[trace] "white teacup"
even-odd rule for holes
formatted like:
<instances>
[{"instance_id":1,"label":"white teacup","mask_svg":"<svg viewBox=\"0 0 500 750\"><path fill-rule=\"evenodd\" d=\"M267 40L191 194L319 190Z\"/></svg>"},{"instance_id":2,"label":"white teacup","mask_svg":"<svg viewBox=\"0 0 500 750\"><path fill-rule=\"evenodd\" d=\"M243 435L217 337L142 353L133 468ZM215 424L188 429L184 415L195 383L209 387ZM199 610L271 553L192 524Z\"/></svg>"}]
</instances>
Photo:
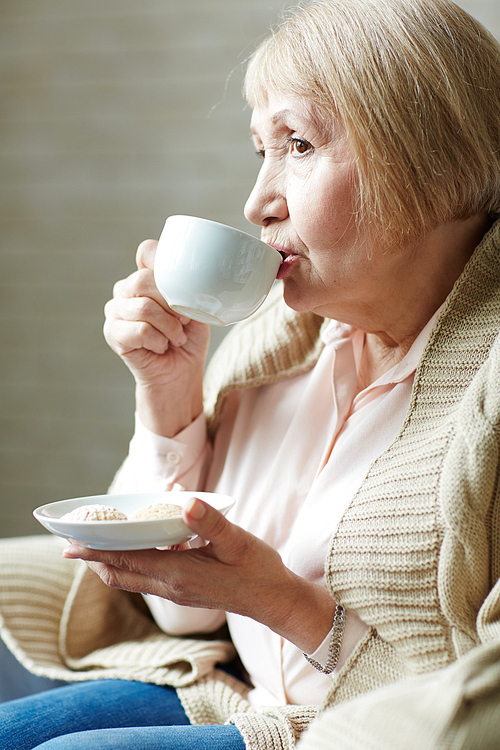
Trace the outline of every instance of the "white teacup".
<instances>
[{"instance_id":1,"label":"white teacup","mask_svg":"<svg viewBox=\"0 0 500 750\"><path fill-rule=\"evenodd\" d=\"M282 259L277 250L249 234L216 222L190 216L176 215L168 218L160 237L155 259L154 272L156 285L168 304L174 311L197 321L219 326L224 326L247 318L263 303L272 286Z\"/></svg>"}]
</instances>

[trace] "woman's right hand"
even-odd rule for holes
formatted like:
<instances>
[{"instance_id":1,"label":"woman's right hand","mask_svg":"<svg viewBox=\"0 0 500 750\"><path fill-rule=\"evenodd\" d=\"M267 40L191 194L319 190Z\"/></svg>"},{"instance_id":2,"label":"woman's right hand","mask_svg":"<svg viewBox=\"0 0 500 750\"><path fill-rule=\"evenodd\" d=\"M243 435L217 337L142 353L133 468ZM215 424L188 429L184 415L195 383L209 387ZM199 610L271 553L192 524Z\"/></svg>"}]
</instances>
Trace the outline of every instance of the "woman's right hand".
<instances>
[{"instance_id":1,"label":"woman's right hand","mask_svg":"<svg viewBox=\"0 0 500 750\"><path fill-rule=\"evenodd\" d=\"M104 333L107 343L125 362L133 374L136 382L137 411L143 424L157 434L172 437L189 424L202 410L202 383L210 334L209 326L183 317L172 311L156 287L153 271L157 242L148 239L139 246L136 257L138 270L115 284L113 299L106 303Z\"/></svg>"}]
</instances>

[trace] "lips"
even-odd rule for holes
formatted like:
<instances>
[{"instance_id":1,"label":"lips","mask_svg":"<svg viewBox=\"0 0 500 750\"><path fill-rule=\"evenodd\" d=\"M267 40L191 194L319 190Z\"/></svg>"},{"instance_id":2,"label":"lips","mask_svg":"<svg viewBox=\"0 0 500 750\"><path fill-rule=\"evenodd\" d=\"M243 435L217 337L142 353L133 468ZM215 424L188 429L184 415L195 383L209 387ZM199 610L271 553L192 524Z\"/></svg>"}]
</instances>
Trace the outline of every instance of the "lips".
<instances>
[{"instance_id":1,"label":"lips","mask_svg":"<svg viewBox=\"0 0 500 750\"><path fill-rule=\"evenodd\" d=\"M294 253L290 249L283 245L263 239L262 241L263 241L270 245L271 246L280 253L283 259L284 259L288 256L293 254Z\"/></svg>"},{"instance_id":2,"label":"lips","mask_svg":"<svg viewBox=\"0 0 500 750\"><path fill-rule=\"evenodd\" d=\"M297 254L288 249L276 244L271 245L281 254L282 260L276 276L277 279L282 279L286 277L291 270L294 263L299 257Z\"/></svg>"}]
</instances>

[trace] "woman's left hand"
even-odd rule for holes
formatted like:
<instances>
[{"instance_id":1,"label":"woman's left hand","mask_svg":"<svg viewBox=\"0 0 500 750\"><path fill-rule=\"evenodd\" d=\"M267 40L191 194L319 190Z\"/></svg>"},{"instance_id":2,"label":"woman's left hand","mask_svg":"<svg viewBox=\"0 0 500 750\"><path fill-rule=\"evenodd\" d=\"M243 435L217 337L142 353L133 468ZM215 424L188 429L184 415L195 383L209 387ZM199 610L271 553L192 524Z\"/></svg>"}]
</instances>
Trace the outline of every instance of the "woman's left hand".
<instances>
[{"instance_id":1,"label":"woman's left hand","mask_svg":"<svg viewBox=\"0 0 500 750\"><path fill-rule=\"evenodd\" d=\"M206 546L193 549L175 550L102 551L88 549L73 542L63 551L66 558L81 558L109 586L135 592L143 592L159 596L180 605L223 610L250 617L266 625L308 653L313 653L331 628L335 603L325 588L309 582L295 574L284 565L278 552L258 538L227 520L223 515L194 496L184 509L183 516L190 529L208 542Z\"/></svg>"}]
</instances>

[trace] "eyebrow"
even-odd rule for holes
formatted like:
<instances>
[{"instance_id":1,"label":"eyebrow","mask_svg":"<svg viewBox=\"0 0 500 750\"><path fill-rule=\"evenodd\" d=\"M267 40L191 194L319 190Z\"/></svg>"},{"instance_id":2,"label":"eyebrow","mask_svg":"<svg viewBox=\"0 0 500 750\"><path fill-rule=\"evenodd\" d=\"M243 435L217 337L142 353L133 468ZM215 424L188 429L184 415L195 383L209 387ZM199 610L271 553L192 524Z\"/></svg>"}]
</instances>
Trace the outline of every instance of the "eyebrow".
<instances>
[{"instance_id":1,"label":"eyebrow","mask_svg":"<svg viewBox=\"0 0 500 750\"><path fill-rule=\"evenodd\" d=\"M273 114L270 119L271 123L275 125L284 120L290 116L301 120L304 119L304 115L299 114L297 111L286 107ZM312 109L307 112L307 116L312 122L316 128L322 130L327 126L326 119L321 117L320 113ZM257 135L257 131L252 127L250 129L252 135Z\"/></svg>"},{"instance_id":2,"label":"eyebrow","mask_svg":"<svg viewBox=\"0 0 500 750\"><path fill-rule=\"evenodd\" d=\"M286 108L279 111L272 116L271 121L274 125L275 124L281 120L286 119L287 116L291 115L297 117L299 116L292 110L287 108Z\"/></svg>"},{"instance_id":3,"label":"eyebrow","mask_svg":"<svg viewBox=\"0 0 500 750\"><path fill-rule=\"evenodd\" d=\"M272 116L270 120L273 125L274 125L285 119L288 115L293 115L298 116L290 109L285 108L285 109L279 111ZM252 135L257 135L257 131L256 131L255 127L251 126L250 131Z\"/></svg>"}]
</instances>

